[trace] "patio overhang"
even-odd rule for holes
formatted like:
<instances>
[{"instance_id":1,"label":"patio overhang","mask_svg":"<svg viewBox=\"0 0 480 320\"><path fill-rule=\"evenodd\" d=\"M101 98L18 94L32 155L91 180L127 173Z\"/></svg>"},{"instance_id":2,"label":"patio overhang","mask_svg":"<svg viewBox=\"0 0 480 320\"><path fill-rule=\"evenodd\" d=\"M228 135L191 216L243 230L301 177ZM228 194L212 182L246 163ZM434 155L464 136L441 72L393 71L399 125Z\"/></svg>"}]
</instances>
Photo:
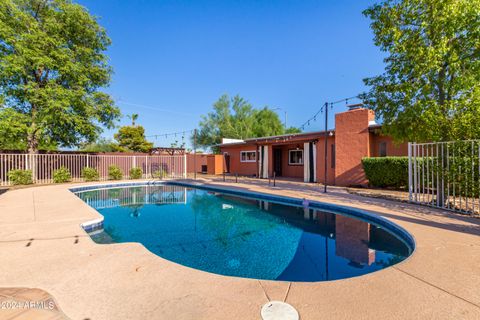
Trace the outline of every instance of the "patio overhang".
<instances>
[{"instance_id":1,"label":"patio overhang","mask_svg":"<svg viewBox=\"0 0 480 320\"><path fill-rule=\"evenodd\" d=\"M323 131L310 132L306 133L290 134L274 136L253 138L247 139L240 142L226 143L219 144L214 146L225 148L245 145L282 145L298 143L311 142L317 141L323 138L326 132L328 137L335 136L335 130L328 130L327 132Z\"/></svg>"}]
</instances>

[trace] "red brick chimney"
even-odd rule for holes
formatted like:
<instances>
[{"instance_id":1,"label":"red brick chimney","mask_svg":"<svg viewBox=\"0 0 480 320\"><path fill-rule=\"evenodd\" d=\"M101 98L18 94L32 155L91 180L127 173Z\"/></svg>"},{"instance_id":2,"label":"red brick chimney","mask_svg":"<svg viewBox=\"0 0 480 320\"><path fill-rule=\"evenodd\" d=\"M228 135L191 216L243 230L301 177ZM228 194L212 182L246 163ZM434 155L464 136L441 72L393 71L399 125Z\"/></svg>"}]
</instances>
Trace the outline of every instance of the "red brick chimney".
<instances>
[{"instance_id":1,"label":"red brick chimney","mask_svg":"<svg viewBox=\"0 0 480 320\"><path fill-rule=\"evenodd\" d=\"M335 142L336 156L335 179L336 185L343 186L353 186L358 185L365 186L369 183L365 176L361 162L361 158L370 156L370 146L369 121L376 119L373 111L365 108L361 105L352 105L349 111L339 113L335 115Z\"/></svg>"}]
</instances>

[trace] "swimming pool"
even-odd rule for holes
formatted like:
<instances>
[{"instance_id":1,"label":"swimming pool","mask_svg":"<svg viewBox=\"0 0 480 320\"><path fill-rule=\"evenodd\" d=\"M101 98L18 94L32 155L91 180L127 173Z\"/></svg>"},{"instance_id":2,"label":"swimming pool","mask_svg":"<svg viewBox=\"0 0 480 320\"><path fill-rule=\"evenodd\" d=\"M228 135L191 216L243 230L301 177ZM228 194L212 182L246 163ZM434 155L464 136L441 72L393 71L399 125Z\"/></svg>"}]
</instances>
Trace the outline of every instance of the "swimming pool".
<instances>
[{"instance_id":1,"label":"swimming pool","mask_svg":"<svg viewBox=\"0 0 480 320\"><path fill-rule=\"evenodd\" d=\"M94 242L103 243L139 242L156 255L182 265L222 275L261 279L295 281L326 281L358 276L380 270L402 261L410 255L414 247L413 239L403 229L379 217L372 217L358 210L314 202L302 205L301 200L206 187L199 188L175 183L147 185L127 185L95 189L87 187L72 189L80 198L104 216L103 222L86 228Z\"/></svg>"}]
</instances>

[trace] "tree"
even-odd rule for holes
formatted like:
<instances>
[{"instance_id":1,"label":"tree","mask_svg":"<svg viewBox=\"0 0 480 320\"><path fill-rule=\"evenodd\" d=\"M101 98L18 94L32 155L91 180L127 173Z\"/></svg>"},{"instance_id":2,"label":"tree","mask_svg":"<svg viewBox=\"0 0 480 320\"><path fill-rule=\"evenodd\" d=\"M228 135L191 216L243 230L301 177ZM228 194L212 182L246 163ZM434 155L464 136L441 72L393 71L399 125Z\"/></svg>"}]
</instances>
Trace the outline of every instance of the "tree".
<instances>
[{"instance_id":1,"label":"tree","mask_svg":"<svg viewBox=\"0 0 480 320\"><path fill-rule=\"evenodd\" d=\"M371 27L374 33L375 44L383 51L387 53L385 72L381 75L363 80L371 89L365 96L366 104L376 111L377 116L383 119L383 132L391 135L398 141L442 141L456 139L480 138L480 59L480 0L388 0L367 9L363 13L372 20Z\"/></svg>"},{"instance_id":2,"label":"tree","mask_svg":"<svg viewBox=\"0 0 480 320\"><path fill-rule=\"evenodd\" d=\"M130 118L132 122L132 126L135 126L136 122L136 121L138 118L138 114L135 113L131 115L128 115L128 118Z\"/></svg>"},{"instance_id":3,"label":"tree","mask_svg":"<svg viewBox=\"0 0 480 320\"><path fill-rule=\"evenodd\" d=\"M120 148L118 151L148 152L153 148L153 143L147 141L145 137L145 129L141 126L137 125L135 126L124 126L120 128L118 132L114 136L117 141Z\"/></svg>"},{"instance_id":4,"label":"tree","mask_svg":"<svg viewBox=\"0 0 480 320\"><path fill-rule=\"evenodd\" d=\"M80 151L89 152L112 152L119 151L120 147L114 142L110 140L108 140L104 138L101 138L97 140L97 141L81 145Z\"/></svg>"},{"instance_id":5,"label":"tree","mask_svg":"<svg viewBox=\"0 0 480 320\"><path fill-rule=\"evenodd\" d=\"M242 98L237 96L231 99L226 95L222 95L213 105L213 111L202 117L200 124L200 129L197 138L197 144L201 146L209 146L220 143L223 137L238 138L240 139L245 138L251 135L253 123L251 115L252 113L252 106ZM232 115L232 109L236 113Z\"/></svg>"},{"instance_id":6,"label":"tree","mask_svg":"<svg viewBox=\"0 0 480 320\"><path fill-rule=\"evenodd\" d=\"M222 138L244 139L265 136L285 134L285 130L277 113L267 107L259 110L254 108L249 102L237 95L230 99L228 95L223 95L213 104L213 111L202 117L202 119L199 124L200 128L197 135L197 145L204 147L209 147L221 143ZM289 131L295 130L289 127Z\"/></svg>"},{"instance_id":7,"label":"tree","mask_svg":"<svg viewBox=\"0 0 480 320\"><path fill-rule=\"evenodd\" d=\"M262 108L264 109L259 110L255 110L253 113L254 122L253 123L253 133L255 136L262 137L277 135L284 133L285 129L277 113L274 111L266 107Z\"/></svg>"},{"instance_id":8,"label":"tree","mask_svg":"<svg viewBox=\"0 0 480 320\"><path fill-rule=\"evenodd\" d=\"M182 135L182 140L181 144L178 140L179 139L175 139L175 141L171 143L170 147L172 148L176 148L185 149L186 144L184 140L184 138Z\"/></svg>"},{"instance_id":9,"label":"tree","mask_svg":"<svg viewBox=\"0 0 480 320\"><path fill-rule=\"evenodd\" d=\"M296 127L290 127L285 130L285 134L295 134L303 132L298 128Z\"/></svg>"},{"instance_id":10,"label":"tree","mask_svg":"<svg viewBox=\"0 0 480 320\"><path fill-rule=\"evenodd\" d=\"M27 130L26 121L21 121L21 119L26 117L20 115L10 108L6 108L2 111L0 107L0 150L27 150L27 141L24 134ZM58 144L54 141L50 140L49 137L43 137L39 142L38 148L41 150L53 151L58 149Z\"/></svg>"},{"instance_id":11,"label":"tree","mask_svg":"<svg viewBox=\"0 0 480 320\"><path fill-rule=\"evenodd\" d=\"M0 101L4 102L0 109L0 120L1 134L6 136L0 143L20 142L20 146L35 154L43 144L52 144L66 147L77 146L86 141L94 141L101 131L101 125L111 128L120 115L120 111L114 104L110 96L98 90L108 85L112 71L107 62L107 58L104 52L111 43L105 31L88 12L85 8L68 0L1 0L0 5Z\"/></svg>"}]
</instances>

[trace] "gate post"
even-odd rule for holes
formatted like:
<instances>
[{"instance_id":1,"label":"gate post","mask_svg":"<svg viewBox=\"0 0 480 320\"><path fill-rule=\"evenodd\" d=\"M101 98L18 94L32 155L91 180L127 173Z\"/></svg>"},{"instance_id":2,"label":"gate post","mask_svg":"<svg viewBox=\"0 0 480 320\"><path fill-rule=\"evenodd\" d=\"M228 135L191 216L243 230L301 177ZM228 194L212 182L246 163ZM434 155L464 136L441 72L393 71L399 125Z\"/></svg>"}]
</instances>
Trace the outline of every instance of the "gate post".
<instances>
[{"instance_id":1,"label":"gate post","mask_svg":"<svg viewBox=\"0 0 480 320\"><path fill-rule=\"evenodd\" d=\"M417 170L417 146L416 142L415 142L411 144L411 145L413 149L413 190L412 190L414 193L414 201L417 202L418 183Z\"/></svg>"},{"instance_id":2,"label":"gate post","mask_svg":"<svg viewBox=\"0 0 480 320\"><path fill-rule=\"evenodd\" d=\"M409 202L412 202L413 198L412 191L413 191L412 180L412 158L411 160L412 154L411 150L412 146L412 145L409 141L408 143L408 180L409 198Z\"/></svg>"},{"instance_id":3,"label":"gate post","mask_svg":"<svg viewBox=\"0 0 480 320\"><path fill-rule=\"evenodd\" d=\"M184 160L184 167L183 178L186 179L187 177L187 155L185 151L183 156Z\"/></svg>"},{"instance_id":4,"label":"gate post","mask_svg":"<svg viewBox=\"0 0 480 320\"><path fill-rule=\"evenodd\" d=\"M148 180L149 177L149 169L148 160L148 156L145 156L145 167L146 165L145 173Z\"/></svg>"}]
</instances>

